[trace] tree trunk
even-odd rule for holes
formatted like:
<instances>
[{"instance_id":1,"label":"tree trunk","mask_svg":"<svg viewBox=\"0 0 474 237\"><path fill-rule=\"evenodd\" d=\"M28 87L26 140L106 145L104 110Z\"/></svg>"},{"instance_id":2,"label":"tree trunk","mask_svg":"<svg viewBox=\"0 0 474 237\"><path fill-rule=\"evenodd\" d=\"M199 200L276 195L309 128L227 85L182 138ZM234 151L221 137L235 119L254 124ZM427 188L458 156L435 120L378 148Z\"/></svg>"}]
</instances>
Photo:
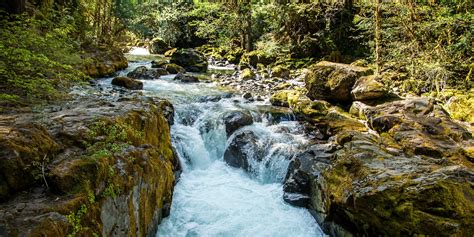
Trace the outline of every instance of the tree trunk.
<instances>
[{"instance_id":1,"label":"tree trunk","mask_svg":"<svg viewBox=\"0 0 474 237\"><path fill-rule=\"evenodd\" d=\"M381 68L381 0L374 0L376 1L375 12L375 56L376 70L374 74L379 75Z\"/></svg>"}]
</instances>

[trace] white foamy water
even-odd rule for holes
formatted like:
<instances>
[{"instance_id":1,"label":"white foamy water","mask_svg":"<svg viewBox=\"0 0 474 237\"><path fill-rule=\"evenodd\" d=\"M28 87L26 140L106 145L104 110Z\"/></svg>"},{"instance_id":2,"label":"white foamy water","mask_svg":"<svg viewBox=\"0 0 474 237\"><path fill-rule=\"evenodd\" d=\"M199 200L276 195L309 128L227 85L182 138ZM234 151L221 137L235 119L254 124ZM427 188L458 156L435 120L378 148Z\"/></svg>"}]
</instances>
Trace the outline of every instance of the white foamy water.
<instances>
[{"instance_id":1,"label":"white foamy water","mask_svg":"<svg viewBox=\"0 0 474 237\"><path fill-rule=\"evenodd\" d=\"M130 55L150 55L150 53L148 49L147 48L139 47L132 47L129 52Z\"/></svg>"}]
</instances>

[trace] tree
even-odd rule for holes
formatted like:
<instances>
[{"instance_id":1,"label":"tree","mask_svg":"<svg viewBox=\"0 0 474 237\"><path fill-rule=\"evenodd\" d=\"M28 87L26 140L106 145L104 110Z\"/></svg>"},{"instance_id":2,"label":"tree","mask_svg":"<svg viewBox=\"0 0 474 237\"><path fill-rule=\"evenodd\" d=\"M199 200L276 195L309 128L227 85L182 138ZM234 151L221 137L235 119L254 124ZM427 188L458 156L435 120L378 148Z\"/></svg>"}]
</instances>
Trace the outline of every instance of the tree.
<instances>
[{"instance_id":1,"label":"tree","mask_svg":"<svg viewBox=\"0 0 474 237\"><path fill-rule=\"evenodd\" d=\"M376 74L377 76L380 72L381 66L381 0L375 0L376 4L375 9L375 50Z\"/></svg>"}]
</instances>

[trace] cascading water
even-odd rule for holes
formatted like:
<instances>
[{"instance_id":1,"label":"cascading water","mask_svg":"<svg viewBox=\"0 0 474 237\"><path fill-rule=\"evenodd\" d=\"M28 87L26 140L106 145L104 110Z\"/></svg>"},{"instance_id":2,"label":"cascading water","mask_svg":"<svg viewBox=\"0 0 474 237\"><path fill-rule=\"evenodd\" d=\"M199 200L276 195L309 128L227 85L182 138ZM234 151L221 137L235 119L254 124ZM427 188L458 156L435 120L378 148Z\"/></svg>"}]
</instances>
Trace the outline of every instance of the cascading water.
<instances>
[{"instance_id":1,"label":"cascading water","mask_svg":"<svg viewBox=\"0 0 474 237\"><path fill-rule=\"evenodd\" d=\"M249 102L219 90L212 83L185 84L171 80L175 75L168 75L156 80L143 80L145 94L169 99L175 107L175 121L171 129L173 144L181 161L183 169L180 179L175 188L170 216L164 219L160 225L157 236L318 236L324 235L314 219L306 209L293 207L283 201L282 183L290 159L295 152L307 143L299 124L291 119L290 115L273 119L266 111L272 108L264 102ZM259 153L260 159L249 159L250 173L238 168L229 167L223 159L226 148L235 136L244 132L251 132L258 138L256 143L241 147L249 154ZM253 116L254 123L239 129L228 137L223 119L226 114L233 111L245 111ZM144 64L142 63L133 63L129 70Z\"/></svg>"}]
</instances>

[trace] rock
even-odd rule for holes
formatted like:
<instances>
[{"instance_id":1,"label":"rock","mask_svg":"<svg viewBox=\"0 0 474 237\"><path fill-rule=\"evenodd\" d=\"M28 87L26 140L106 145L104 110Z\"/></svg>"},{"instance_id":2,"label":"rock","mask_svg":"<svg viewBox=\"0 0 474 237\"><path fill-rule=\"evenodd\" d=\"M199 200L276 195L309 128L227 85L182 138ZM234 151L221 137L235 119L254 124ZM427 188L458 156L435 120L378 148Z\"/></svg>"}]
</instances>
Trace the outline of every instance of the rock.
<instances>
[{"instance_id":1,"label":"rock","mask_svg":"<svg viewBox=\"0 0 474 237\"><path fill-rule=\"evenodd\" d=\"M193 72L206 72L207 70L208 63L206 58L201 54L193 49L180 49L173 53L171 57L170 62L181 66L185 68L186 71Z\"/></svg>"},{"instance_id":2,"label":"rock","mask_svg":"<svg viewBox=\"0 0 474 237\"><path fill-rule=\"evenodd\" d=\"M128 62L121 50L113 48L111 49L100 48L91 51L84 55L84 64L82 67L82 71L87 75L96 78L104 77L112 74L117 71L124 69L128 67Z\"/></svg>"},{"instance_id":3,"label":"rock","mask_svg":"<svg viewBox=\"0 0 474 237\"><path fill-rule=\"evenodd\" d=\"M161 76L163 75L167 75L169 73L165 70L160 68L154 69L149 69L144 66L140 66L135 69L127 74L128 77L136 79L157 79Z\"/></svg>"},{"instance_id":4,"label":"rock","mask_svg":"<svg viewBox=\"0 0 474 237\"><path fill-rule=\"evenodd\" d=\"M374 100L387 97L388 95L388 89L381 83L377 81L375 76L366 76L358 79L353 87L352 91L351 92L352 98L355 100L361 101L368 100Z\"/></svg>"},{"instance_id":5,"label":"rock","mask_svg":"<svg viewBox=\"0 0 474 237\"><path fill-rule=\"evenodd\" d=\"M174 64L168 64L165 66L166 72L167 70L170 74L174 74L185 73L185 69L182 67L178 65Z\"/></svg>"},{"instance_id":6,"label":"rock","mask_svg":"<svg viewBox=\"0 0 474 237\"><path fill-rule=\"evenodd\" d=\"M179 168L171 143L169 123L162 109L169 108L168 103L153 98L138 100L109 101L92 96L69 102L62 110L42 114L42 119L37 118L37 114L19 114L7 121L2 117L0 133L0 172L7 180L8 196L1 196L0 211L0 232L2 236L60 236L75 235L92 236L97 233L104 236L113 235L154 235L159 222L168 214L172 198L175 175ZM50 189L43 188L45 183L45 178ZM12 184L9 180L14 177L17 182ZM45 175L40 174L43 166ZM4 184L0 181L0 191Z\"/></svg>"},{"instance_id":7,"label":"rock","mask_svg":"<svg viewBox=\"0 0 474 237\"><path fill-rule=\"evenodd\" d=\"M174 79L174 80L178 80L184 83L195 83L199 82L199 79L195 76L187 74L185 74L179 73L181 74L177 74L175 78Z\"/></svg>"},{"instance_id":8,"label":"rock","mask_svg":"<svg viewBox=\"0 0 474 237\"><path fill-rule=\"evenodd\" d=\"M271 56L260 50L253 50L255 51L248 52L243 54L241 58L239 66L246 67L251 66L256 68L257 64L268 65L274 62L275 58Z\"/></svg>"},{"instance_id":9,"label":"rock","mask_svg":"<svg viewBox=\"0 0 474 237\"><path fill-rule=\"evenodd\" d=\"M371 69L366 68L337 63L322 61L310 67L305 74L305 79L306 87L308 91L307 96L311 99L330 100L338 102L348 102L352 100L351 95L351 91L355 83L360 77L368 75L372 73Z\"/></svg>"},{"instance_id":10,"label":"rock","mask_svg":"<svg viewBox=\"0 0 474 237\"><path fill-rule=\"evenodd\" d=\"M244 80L249 80L254 79L256 75L255 74L251 69L247 68L243 70L242 70L239 76L239 79Z\"/></svg>"},{"instance_id":11,"label":"rock","mask_svg":"<svg viewBox=\"0 0 474 237\"><path fill-rule=\"evenodd\" d=\"M177 51L177 48L173 48L169 50L164 53L164 56L167 57L171 57L174 53L175 52Z\"/></svg>"},{"instance_id":12,"label":"rock","mask_svg":"<svg viewBox=\"0 0 474 237\"><path fill-rule=\"evenodd\" d=\"M275 92L272 96L271 95L270 101L272 105L286 107L290 107L290 105L295 103L298 99L301 94L297 91L293 90L283 90Z\"/></svg>"},{"instance_id":13,"label":"rock","mask_svg":"<svg viewBox=\"0 0 474 237\"><path fill-rule=\"evenodd\" d=\"M288 78L290 75L290 71L286 68L280 65L279 65L277 66L276 66L271 69L272 75L273 77L284 78Z\"/></svg>"},{"instance_id":14,"label":"rock","mask_svg":"<svg viewBox=\"0 0 474 237\"><path fill-rule=\"evenodd\" d=\"M151 67L154 68L166 68L164 67L168 64L167 60L153 60L151 63Z\"/></svg>"},{"instance_id":15,"label":"rock","mask_svg":"<svg viewBox=\"0 0 474 237\"><path fill-rule=\"evenodd\" d=\"M327 135L327 142L311 146L307 151L297 155L290 163L284 186L284 199L293 205L304 206L316 214L316 219L326 233L337 236L352 235L384 236L419 235L464 235L473 231L472 223L474 206L469 198L474 195L474 190L470 187L474 181L471 158L464 147L474 147L470 133L466 129L452 121L444 110L431 99L415 97L402 100L395 100L376 105L370 105L360 102L354 102L351 108L351 114L366 118L370 127L375 130L369 133L365 132L359 122L334 108L330 108L327 114L311 121L316 128Z\"/></svg>"},{"instance_id":16,"label":"rock","mask_svg":"<svg viewBox=\"0 0 474 237\"><path fill-rule=\"evenodd\" d=\"M260 138L252 131L244 131L236 135L235 135L227 148L224 154L224 159L230 166L243 169L250 172L251 168L249 163L249 159L255 159L259 161L263 158L262 155L263 144L260 143Z\"/></svg>"},{"instance_id":17,"label":"rock","mask_svg":"<svg viewBox=\"0 0 474 237\"><path fill-rule=\"evenodd\" d=\"M143 89L143 83L140 81L127 77L117 77L113 79L111 83L114 85L122 87L133 90L139 90Z\"/></svg>"},{"instance_id":18,"label":"rock","mask_svg":"<svg viewBox=\"0 0 474 237\"><path fill-rule=\"evenodd\" d=\"M248 92L246 93L242 96L243 98L248 100L253 99L253 97L251 93Z\"/></svg>"},{"instance_id":19,"label":"rock","mask_svg":"<svg viewBox=\"0 0 474 237\"><path fill-rule=\"evenodd\" d=\"M223 119L225 124L227 136L229 137L233 133L240 128L245 126L250 125L253 123L253 119L250 113L239 111L234 111L225 115Z\"/></svg>"},{"instance_id":20,"label":"rock","mask_svg":"<svg viewBox=\"0 0 474 237\"><path fill-rule=\"evenodd\" d=\"M163 39L159 38L155 38L150 42L149 49L150 53L155 54L162 54L169 50L170 48L170 47Z\"/></svg>"}]
</instances>

